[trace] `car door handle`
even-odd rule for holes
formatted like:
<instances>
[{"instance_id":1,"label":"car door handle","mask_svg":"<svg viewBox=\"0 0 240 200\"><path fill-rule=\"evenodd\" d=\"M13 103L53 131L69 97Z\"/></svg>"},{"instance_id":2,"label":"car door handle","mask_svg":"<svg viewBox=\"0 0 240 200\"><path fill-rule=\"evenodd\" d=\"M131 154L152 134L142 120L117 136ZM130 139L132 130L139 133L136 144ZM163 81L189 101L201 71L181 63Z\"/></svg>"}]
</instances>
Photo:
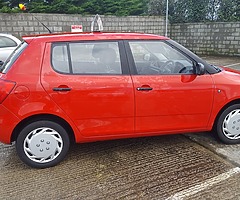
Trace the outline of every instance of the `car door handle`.
<instances>
[{"instance_id":1,"label":"car door handle","mask_svg":"<svg viewBox=\"0 0 240 200\"><path fill-rule=\"evenodd\" d=\"M148 87L139 87L138 86L137 91L149 91L153 89L154 88Z\"/></svg>"},{"instance_id":2,"label":"car door handle","mask_svg":"<svg viewBox=\"0 0 240 200\"><path fill-rule=\"evenodd\" d=\"M70 88L66 88L56 87L52 89L54 90L52 91L70 91L72 89Z\"/></svg>"}]
</instances>

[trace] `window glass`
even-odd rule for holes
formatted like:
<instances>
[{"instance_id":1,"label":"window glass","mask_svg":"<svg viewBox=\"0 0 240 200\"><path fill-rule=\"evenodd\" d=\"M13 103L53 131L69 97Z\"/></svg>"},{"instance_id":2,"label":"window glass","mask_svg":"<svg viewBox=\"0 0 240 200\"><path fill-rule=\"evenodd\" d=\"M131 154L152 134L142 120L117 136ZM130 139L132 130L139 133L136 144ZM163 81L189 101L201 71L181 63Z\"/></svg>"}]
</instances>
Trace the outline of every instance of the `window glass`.
<instances>
[{"instance_id":1,"label":"window glass","mask_svg":"<svg viewBox=\"0 0 240 200\"><path fill-rule=\"evenodd\" d=\"M129 42L130 46L133 56L136 68L138 74L150 74L148 75L155 74L194 74L194 64L191 60L181 53L172 47L165 43L160 41L135 41L133 42Z\"/></svg>"},{"instance_id":2,"label":"window glass","mask_svg":"<svg viewBox=\"0 0 240 200\"><path fill-rule=\"evenodd\" d=\"M60 72L67 73L69 73L70 72L69 63L67 48L67 44L63 43L64 44L59 44L53 45L52 54L52 64L54 68L55 69Z\"/></svg>"},{"instance_id":3,"label":"window glass","mask_svg":"<svg viewBox=\"0 0 240 200\"><path fill-rule=\"evenodd\" d=\"M117 42L96 42L92 43L69 43L72 65L73 73L82 74L122 74L120 58L118 44Z\"/></svg>"},{"instance_id":4,"label":"window glass","mask_svg":"<svg viewBox=\"0 0 240 200\"><path fill-rule=\"evenodd\" d=\"M73 42L69 43L57 43L53 45L52 50L52 62L53 68L57 71L65 73L82 74L122 74L122 70L121 66L119 48L117 42ZM68 48L68 44L69 46L69 51Z\"/></svg>"},{"instance_id":5,"label":"window glass","mask_svg":"<svg viewBox=\"0 0 240 200\"><path fill-rule=\"evenodd\" d=\"M4 36L0 36L0 48L12 47L16 47L17 45L17 43L13 40L9 38Z\"/></svg>"}]
</instances>

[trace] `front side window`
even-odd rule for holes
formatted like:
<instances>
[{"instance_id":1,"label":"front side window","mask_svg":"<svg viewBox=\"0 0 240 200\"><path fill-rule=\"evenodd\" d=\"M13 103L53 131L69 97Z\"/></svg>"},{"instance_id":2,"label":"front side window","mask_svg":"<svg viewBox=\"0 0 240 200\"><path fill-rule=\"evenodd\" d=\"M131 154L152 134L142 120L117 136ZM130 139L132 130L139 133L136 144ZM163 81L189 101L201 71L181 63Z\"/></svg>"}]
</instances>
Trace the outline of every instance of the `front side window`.
<instances>
[{"instance_id":1,"label":"front side window","mask_svg":"<svg viewBox=\"0 0 240 200\"><path fill-rule=\"evenodd\" d=\"M57 43L52 46L52 63L53 67L56 71L64 73L83 74L122 74L122 70L121 66L119 48L117 42L72 42L70 43Z\"/></svg>"},{"instance_id":2,"label":"front side window","mask_svg":"<svg viewBox=\"0 0 240 200\"><path fill-rule=\"evenodd\" d=\"M17 45L17 43L13 40L9 38L4 36L0 36L0 48L12 47L16 47Z\"/></svg>"},{"instance_id":3,"label":"front side window","mask_svg":"<svg viewBox=\"0 0 240 200\"><path fill-rule=\"evenodd\" d=\"M165 43L161 41L134 41L129 43L132 52L134 61L136 68L137 74L145 75L146 74L150 75L165 74L194 74L194 62L184 55L177 50Z\"/></svg>"}]
</instances>

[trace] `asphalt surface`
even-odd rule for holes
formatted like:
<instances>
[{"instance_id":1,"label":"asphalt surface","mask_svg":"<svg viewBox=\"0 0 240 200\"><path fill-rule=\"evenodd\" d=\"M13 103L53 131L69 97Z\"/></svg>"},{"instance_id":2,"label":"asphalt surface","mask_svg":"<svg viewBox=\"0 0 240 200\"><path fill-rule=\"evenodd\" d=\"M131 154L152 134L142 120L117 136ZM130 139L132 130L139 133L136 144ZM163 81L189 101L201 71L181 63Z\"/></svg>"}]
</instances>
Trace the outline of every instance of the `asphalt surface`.
<instances>
[{"instance_id":1,"label":"asphalt surface","mask_svg":"<svg viewBox=\"0 0 240 200\"><path fill-rule=\"evenodd\" d=\"M91 143L85 144L76 144L70 150L65 160L57 166L46 169L34 169L30 168L21 162L16 154L14 146L5 145L0 143L0 199L94 199L165 199L169 200L188 199L240 199L240 158L238 158L240 151L240 145L224 145L214 138L214 133L200 133L196 134L177 135L130 139ZM231 65L231 68L240 69L240 58L232 57L205 57L209 62L218 65Z\"/></svg>"}]
</instances>

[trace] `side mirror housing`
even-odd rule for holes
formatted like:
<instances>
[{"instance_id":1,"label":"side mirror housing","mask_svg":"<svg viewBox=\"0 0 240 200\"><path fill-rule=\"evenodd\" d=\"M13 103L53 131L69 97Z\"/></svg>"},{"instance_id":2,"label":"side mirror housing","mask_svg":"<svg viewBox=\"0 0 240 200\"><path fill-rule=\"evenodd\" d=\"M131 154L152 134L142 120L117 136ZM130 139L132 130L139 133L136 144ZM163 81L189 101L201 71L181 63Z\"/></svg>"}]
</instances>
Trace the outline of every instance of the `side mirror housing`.
<instances>
[{"instance_id":1,"label":"side mirror housing","mask_svg":"<svg viewBox=\"0 0 240 200\"><path fill-rule=\"evenodd\" d=\"M201 63L197 63L196 68L196 74L199 75L204 75L206 72L205 66Z\"/></svg>"},{"instance_id":2,"label":"side mirror housing","mask_svg":"<svg viewBox=\"0 0 240 200\"><path fill-rule=\"evenodd\" d=\"M0 61L0 67L5 63L2 61Z\"/></svg>"}]
</instances>

